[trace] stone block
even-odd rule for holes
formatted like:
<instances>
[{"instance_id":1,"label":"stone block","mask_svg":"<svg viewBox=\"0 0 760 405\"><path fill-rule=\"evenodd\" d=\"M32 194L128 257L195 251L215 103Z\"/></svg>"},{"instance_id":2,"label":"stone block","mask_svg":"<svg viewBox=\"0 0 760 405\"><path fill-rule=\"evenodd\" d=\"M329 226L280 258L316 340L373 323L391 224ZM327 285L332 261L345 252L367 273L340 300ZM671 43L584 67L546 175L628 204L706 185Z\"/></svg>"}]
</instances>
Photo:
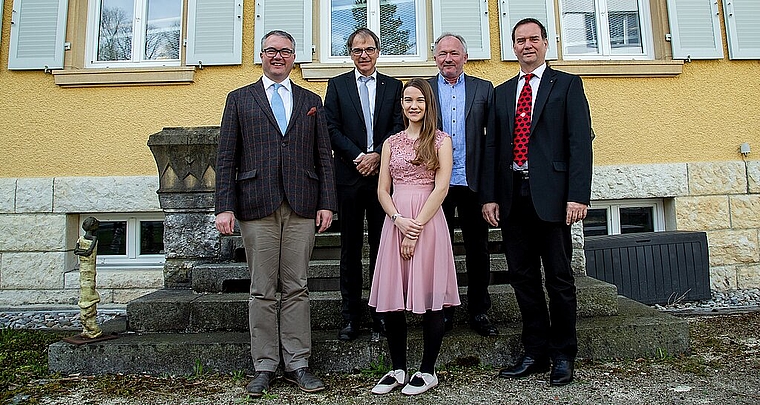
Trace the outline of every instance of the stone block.
<instances>
[{"instance_id":1,"label":"stone block","mask_svg":"<svg viewBox=\"0 0 760 405\"><path fill-rule=\"evenodd\" d=\"M156 212L161 211L156 192L158 188L158 178L154 176L113 176L109 177L63 177L54 179L54 212L86 212L90 213L107 212Z\"/></svg>"},{"instance_id":2,"label":"stone block","mask_svg":"<svg viewBox=\"0 0 760 405\"><path fill-rule=\"evenodd\" d=\"M757 230L719 230L707 232L711 266L722 266L736 264L740 264L757 263L759 259L759 253L758 234Z\"/></svg>"},{"instance_id":3,"label":"stone block","mask_svg":"<svg viewBox=\"0 0 760 405\"><path fill-rule=\"evenodd\" d=\"M710 288L713 290L724 291L734 289L736 289L738 284L736 266L734 265L730 265L728 266L714 266L710 268Z\"/></svg>"},{"instance_id":4,"label":"stone block","mask_svg":"<svg viewBox=\"0 0 760 405\"><path fill-rule=\"evenodd\" d=\"M114 289L112 296L112 303L117 304L126 304L136 299L138 299L148 294L158 291L158 289Z\"/></svg>"},{"instance_id":5,"label":"stone block","mask_svg":"<svg viewBox=\"0 0 760 405\"><path fill-rule=\"evenodd\" d=\"M53 178L21 178L17 179L16 192L15 213L48 213L52 212L53 206Z\"/></svg>"},{"instance_id":6,"label":"stone block","mask_svg":"<svg viewBox=\"0 0 760 405\"><path fill-rule=\"evenodd\" d=\"M62 289L64 285L64 274L66 266L66 252L25 252L23 253L3 253L0 279L0 288L5 289Z\"/></svg>"},{"instance_id":7,"label":"stone block","mask_svg":"<svg viewBox=\"0 0 760 405\"><path fill-rule=\"evenodd\" d=\"M220 245L220 235L215 226L215 217L213 213L202 212L180 213L167 212L164 221L164 246L166 258L214 258L218 257Z\"/></svg>"},{"instance_id":8,"label":"stone block","mask_svg":"<svg viewBox=\"0 0 760 405\"><path fill-rule=\"evenodd\" d=\"M730 196L731 221L732 228L739 229L760 228L760 194L755 194L751 195Z\"/></svg>"},{"instance_id":9,"label":"stone block","mask_svg":"<svg viewBox=\"0 0 760 405\"><path fill-rule=\"evenodd\" d=\"M193 267L199 263L193 260L167 259L164 265L163 271L164 275L164 287L169 289L176 288L191 288L191 280Z\"/></svg>"},{"instance_id":10,"label":"stone block","mask_svg":"<svg viewBox=\"0 0 760 405\"><path fill-rule=\"evenodd\" d=\"M17 179L13 178L0 178L0 213L13 213L15 209L15 195L16 185Z\"/></svg>"},{"instance_id":11,"label":"stone block","mask_svg":"<svg viewBox=\"0 0 760 405\"><path fill-rule=\"evenodd\" d=\"M0 227L2 234L0 241L0 251L24 252L33 251L63 251L67 248L66 244L67 228L67 216L60 214L11 214L7 215L0 215Z\"/></svg>"},{"instance_id":12,"label":"stone block","mask_svg":"<svg viewBox=\"0 0 760 405\"><path fill-rule=\"evenodd\" d=\"M744 163L739 161L733 162L708 162L688 163L689 187L689 194L693 196L705 195L728 194L744 194L747 190L747 177Z\"/></svg>"},{"instance_id":13,"label":"stone block","mask_svg":"<svg viewBox=\"0 0 760 405\"><path fill-rule=\"evenodd\" d=\"M111 268L107 268L98 267L96 277L96 289L158 289L163 287L163 267L139 269ZM79 273L76 269L65 273L64 278L64 288L68 288L75 289L79 288Z\"/></svg>"},{"instance_id":14,"label":"stone block","mask_svg":"<svg viewBox=\"0 0 760 405\"><path fill-rule=\"evenodd\" d=\"M0 290L0 307L15 307L33 305L77 305L79 293L79 290L66 290L62 289L54 290L47 290L26 289L22 290Z\"/></svg>"},{"instance_id":15,"label":"stone block","mask_svg":"<svg viewBox=\"0 0 760 405\"><path fill-rule=\"evenodd\" d=\"M680 196L688 194L688 180L686 164L650 164L646 165L621 165L599 166L594 167L591 199L596 200L640 198L656 198Z\"/></svg>"},{"instance_id":16,"label":"stone block","mask_svg":"<svg viewBox=\"0 0 760 405\"><path fill-rule=\"evenodd\" d=\"M745 289L755 288L760 288L760 263L756 264L748 265L746 266L742 266L737 269L737 280L738 288Z\"/></svg>"},{"instance_id":17,"label":"stone block","mask_svg":"<svg viewBox=\"0 0 760 405\"><path fill-rule=\"evenodd\" d=\"M679 230L701 231L710 230L727 229L731 227L729 208L729 200L728 196L704 196L702 197L679 197L675 199L675 205L677 228Z\"/></svg>"},{"instance_id":18,"label":"stone block","mask_svg":"<svg viewBox=\"0 0 760 405\"><path fill-rule=\"evenodd\" d=\"M747 174L749 185L748 183L750 193L760 193L760 161L748 161L747 164Z\"/></svg>"}]
</instances>

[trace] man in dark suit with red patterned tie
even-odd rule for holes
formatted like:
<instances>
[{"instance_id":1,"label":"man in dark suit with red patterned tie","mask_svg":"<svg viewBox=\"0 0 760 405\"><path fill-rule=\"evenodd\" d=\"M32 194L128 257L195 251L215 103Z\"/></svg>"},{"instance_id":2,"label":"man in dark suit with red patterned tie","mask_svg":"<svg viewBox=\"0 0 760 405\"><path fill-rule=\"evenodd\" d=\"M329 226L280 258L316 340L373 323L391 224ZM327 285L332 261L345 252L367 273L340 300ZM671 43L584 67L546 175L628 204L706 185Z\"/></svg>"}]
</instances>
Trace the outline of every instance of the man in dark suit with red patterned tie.
<instances>
[{"instance_id":1,"label":"man in dark suit with red patterned tie","mask_svg":"<svg viewBox=\"0 0 760 405\"><path fill-rule=\"evenodd\" d=\"M216 227L223 234L231 234L237 218L245 247L251 278L249 305L249 325L251 337L251 352L256 373L246 389L250 396L259 397L268 390L280 363L284 364L284 379L298 385L305 392L321 391L326 387L308 368L311 351L311 329L307 274L316 231L321 233L330 227L333 213L337 207L329 136L323 107L319 96L292 83L289 78L295 59L295 41L291 35L283 31L271 31L263 37L261 57L264 74L257 82L233 91L228 95L222 119L216 169ZM279 303L276 295L278 280L281 287Z\"/></svg>"},{"instance_id":2,"label":"man in dark suit with red patterned tie","mask_svg":"<svg viewBox=\"0 0 760 405\"><path fill-rule=\"evenodd\" d=\"M571 263L572 252L571 225L585 218L590 198L592 169L591 124L589 108L580 77L554 70L546 65L545 56L548 46L546 28L536 19L525 19L518 22L513 29L513 48L521 68L520 74L495 88L495 126L487 141L486 168L483 181L483 216L492 226L501 223L510 280L515 292L522 317L522 340L526 354L516 364L500 371L500 377L517 378L551 369L550 385L564 385L572 382L574 361L577 351L576 322L577 299ZM542 285L542 265L549 302L547 306Z\"/></svg>"}]
</instances>

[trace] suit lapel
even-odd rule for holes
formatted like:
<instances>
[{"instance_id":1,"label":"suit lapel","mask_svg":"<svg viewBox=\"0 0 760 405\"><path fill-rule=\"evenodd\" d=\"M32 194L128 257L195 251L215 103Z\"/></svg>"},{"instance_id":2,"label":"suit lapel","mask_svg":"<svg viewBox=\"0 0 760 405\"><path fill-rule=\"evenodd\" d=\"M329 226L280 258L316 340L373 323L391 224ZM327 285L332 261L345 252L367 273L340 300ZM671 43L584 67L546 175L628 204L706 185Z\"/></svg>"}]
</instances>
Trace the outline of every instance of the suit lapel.
<instances>
[{"instance_id":1,"label":"suit lapel","mask_svg":"<svg viewBox=\"0 0 760 405\"><path fill-rule=\"evenodd\" d=\"M287 133L298 117L305 116L307 112L306 111L304 91L301 87L296 85L291 81L291 87L293 92L292 96L293 98L293 102L291 115L286 132Z\"/></svg>"},{"instance_id":2,"label":"suit lapel","mask_svg":"<svg viewBox=\"0 0 760 405\"><path fill-rule=\"evenodd\" d=\"M268 119L279 132L279 126L275 117L273 113L263 85L263 81L260 79L248 88L251 92L254 100L258 105L261 112L262 111Z\"/></svg>"},{"instance_id":3,"label":"suit lapel","mask_svg":"<svg viewBox=\"0 0 760 405\"><path fill-rule=\"evenodd\" d=\"M380 74L378 72L376 79L376 88L375 103L373 115L373 129L377 122L377 118L379 115L379 110L382 104L382 100L384 100L384 97L386 86L385 78Z\"/></svg>"},{"instance_id":4,"label":"suit lapel","mask_svg":"<svg viewBox=\"0 0 760 405\"><path fill-rule=\"evenodd\" d=\"M509 126L509 134L514 134L514 126L516 103L516 93L519 74L507 82L505 90L506 96L505 104L504 105L507 111L508 122Z\"/></svg>"},{"instance_id":5,"label":"suit lapel","mask_svg":"<svg viewBox=\"0 0 760 405\"><path fill-rule=\"evenodd\" d=\"M435 101L439 106L437 109L437 124L438 128L442 130L443 126L442 125L442 112L440 107L440 99L438 82L440 73L432 78L429 82L431 86L434 95L439 98Z\"/></svg>"},{"instance_id":6,"label":"suit lapel","mask_svg":"<svg viewBox=\"0 0 760 405\"><path fill-rule=\"evenodd\" d=\"M464 76L465 82L465 123L466 119L469 115L473 105L478 84L477 81L465 74Z\"/></svg>"},{"instance_id":7,"label":"suit lapel","mask_svg":"<svg viewBox=\"0 0 760 405\"><path fill-rule=\"evenodd\" d=\"M353 70L344 75L345 82L343 88L348 89L346 96L348 96L352 103L355 109L357 116L364 123L364 116L358 92L358 87L356 78Z\"/></svg>"},{"instance_id":8,"label":"suit lapel","mask_svg":"<svg viewBox=\"0 0 760 405\"><path fill-rule=\"evenodd\" d=\"M531 136L535 127L535 126L539 119L548 99L550 93L555 82L555 72L547 66L541 79L538 92L534 106L531 121Z\"/></svg>"}]
</instances>

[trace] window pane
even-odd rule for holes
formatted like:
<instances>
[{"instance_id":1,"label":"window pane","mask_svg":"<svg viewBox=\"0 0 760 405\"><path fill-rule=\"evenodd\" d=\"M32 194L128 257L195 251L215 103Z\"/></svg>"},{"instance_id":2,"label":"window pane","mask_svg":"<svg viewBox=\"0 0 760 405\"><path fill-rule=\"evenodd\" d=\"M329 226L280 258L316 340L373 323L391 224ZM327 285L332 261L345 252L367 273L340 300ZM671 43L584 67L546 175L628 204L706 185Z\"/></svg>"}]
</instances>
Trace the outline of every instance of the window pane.
<instances>
[{"instance_id":1,"label":"window pane","mask_svg":"<svg viewBox=\"0 0 760 405\"><path fill-rule=\"evenodd\" d=\"M584 236L593 236L608 235L607 216L607 209L589 209L586 218L583 220Z\"/></svg>"},{"instance_id":2,"label":"window pane","mask_svg":"<svg viewBox=\"0 0 760 405\"><path fill-rule=\"evenodd\" d=\"M98 239L97 250L97 255L126 255L126 247L127 243L126 239L127 229L127 221L102 221L100 224L97 234Z\"/></svg>"},{"instance_id":3,"label":"window pane","mask_svg":"<svg viewBox=\"0 0 760 405\"><path fill-rule=\"evenodd\" d=\"M619 209L620 215L620 219L621 233L654 232L653 213L653 207L622 207Z\"/></svg>"},{"instance_id":4,"label":"window pane","mask_svg":"<svg viewBox=\"0 0 760 405\"><path fill-rule=\"evenodd\" d=\"M140 221L140 248L139 255L154 254L164 254L163 237L163 221Z\"/></svg>"},{"instance_id":5,"label":"window pane","mask_svg":"<svg viewBox=\"0 0 760 405\"><path fill-rule=\"evenodd\" d=\"M346 45L348 38L352 32L359 28L367 27L367 4L366 0L333 0L331 3L331 56L348 56L348 51Z\"/></svg>"},{"instance_id":6,"label":"window pane","mask_svg":"<svg viewBox=\"0 0 760 405\"><path fill-rule=\"evenodd\" d=\"M101 5L99 34L98 39L98 61L120 61L132 59L132 48L134 9L133 0L102 0Z\"/></svg>"},{"instance_id":7,"label":"window pane","mask_svg":"<svg viewBox=\"0 0 760 405\"><path fill-rule=\"evenodd\" d=\"M416 40L417 36L416 29L416 9L414 0L380 0L380 28L381 52L385 55L415 55L418 53Z\"/></svg>"},{"instance_id":8,"label":"window pane","mask_svg":"<svg viewBox=\"0 0 760 405\"><path fill-rule=\"evenodd\" d=\"M597 17L594 0L563 0L562 19L563 41L565 53L570 54L599 54L597 26Z\"/></svg>"},{"instance_id":9,"label":"window pane","mask_svg":"<svg viewBox=\"0 0 760 405\"><path fill-rule=\"evenodd\" d=\"M609 20L611 51L614 54L639 54L643 53L639 16L638 0L608 0Z\"/></svg>"},{"instance_id":10,"label":"window pane","mask_svg":"<svg viewBox=\"0 0 760 405\"><path fill-rule=\"evenodd\" d=\"M144 57L147 60L156 60L179 59L180 41L180 25L182 0L148 0L146 32L145 52Z\"/></svg>"}]
</instances>

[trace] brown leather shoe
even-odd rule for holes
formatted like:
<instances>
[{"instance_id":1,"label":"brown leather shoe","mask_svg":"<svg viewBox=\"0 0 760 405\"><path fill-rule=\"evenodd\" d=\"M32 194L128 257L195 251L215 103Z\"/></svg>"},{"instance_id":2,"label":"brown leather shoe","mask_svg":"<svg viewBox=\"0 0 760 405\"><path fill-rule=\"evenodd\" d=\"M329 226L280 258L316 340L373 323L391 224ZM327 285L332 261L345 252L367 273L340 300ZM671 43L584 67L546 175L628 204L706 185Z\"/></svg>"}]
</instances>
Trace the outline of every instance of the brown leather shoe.
<instances>
[{"instance_id":1,"label":"brown leather shoe","mask_svg":"<svg viewBox=\"0 0 760 405\"><path fill-rule=\"evenodd\" d=\"M311 393L321 391L325 389L325 385L321 380L311 373L308 367L304 367L293 371L285 372L283 378L287 381L296 384L302 391Z\"/></svg>"},{"instance_id":2,"label":"brown leather shoe","mask_svg":"<svg viewBox=\"0 0 760 405\"><path fill-rule=\"evenodd\" d=\"M275 378L275 373L268 371L255 372L254 377L246 387L246 391L250 397L255 397L257 398L262 396L264 392L269 390L270 384Z\"/></svg>"}]
</instances>

